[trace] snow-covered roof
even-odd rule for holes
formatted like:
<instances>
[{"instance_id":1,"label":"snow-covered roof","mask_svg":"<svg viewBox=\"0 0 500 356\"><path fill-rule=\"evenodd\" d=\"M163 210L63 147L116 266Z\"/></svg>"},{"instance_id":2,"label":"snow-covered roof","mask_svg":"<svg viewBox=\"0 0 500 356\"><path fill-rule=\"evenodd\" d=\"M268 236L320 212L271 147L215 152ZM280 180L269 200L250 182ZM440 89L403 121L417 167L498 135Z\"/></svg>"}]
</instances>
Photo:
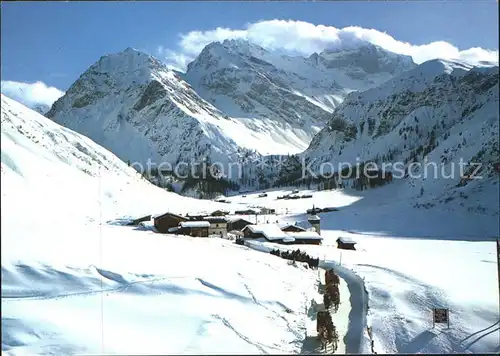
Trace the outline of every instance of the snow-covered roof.
<instances>
[{"instance_id":1,"label":"snow-covered roof","mask_svg":"<svg viewBox=\"0 0 500 356\"><path fill-rule=\"evenodd\" d=\"M295 238L290 236L286 236L288 237L283 238L283 242L290 242L290 243L295 241Z\"/></svg>"},{"instance_id":2,"label":"snow-covered roof","mask_svg":"<svg viewBox=\"0 0 500 356\"><path fill-rule=\"evenodd\" d=\"M317 215L310 215L308 218L309 221L314 220L320 220L320 217Z\"/></svg>"},{"instance_id":3,"label":"snow-covered roof","mask_svg":"<svg viewBox=\"0 0 500 356\"><path fill-rule=\"evenodd\" d=\"M204 221L205 220L213 222L227 222L227 219L225 217L219 216L206 216L208 217L204 217Z\"/></svg>"},{"instance_id":4,"label":"snow-covered roof","mask_svg":"<svg viewBox=\"0 0 500 356\"><path fill-rule=\"evenodd\" d=\"M174 216L179 217L185 219L187 218L182 216L181 215L169 212L163 212L165 213L161 213L153 215L152 214L152 219L154 219L168 214Z\"/></svg>"},{"instance_id":5,"label":"snow-covered roof","mask_svg":"<svg viewBox=\"0 0 500 356\"><path fill-rule=\"evenodd\" d=\"M246 229L250 229L253 233L260 233L264 235L268 240L279 240L287 237L287 235L281 230L277 224L259 224L257 225L248 225L244 228Z\"/></svg>"},{"instance_id":6,"label":"snow-covered roof","mask_svg":"<svg viewBox=\"0 0 500 356\"><path fill-rule=\"evenodd\" d=\"M299 232L287 232L286 234L295 239L301 239L306 240L304 239L315 240L323 240L323 239L319 234L314 231L303 231Z\"/></svg>"},{"instance_id":7,"label":"snow-covered roof","mask_svg":"<svg viewBox=\"0 0 500 356\"><path fill-rule=\"evenodd\" d=\"M355 242L352 238L348 237L339 237L337 240L341 241L342 243L355 244L356 244L356 240Z\"/></svg>"},{"instance_id":8,"label":"snow-covered roof","mask_svg":"<svg viewBox=\"0 0 500 356\"><path fill-rule=\"evenodd\" d=\"M196 227L208 227L210 226L210 222L208 221L185 221L187 222L182 222L181 221L180 226L184 228L187 227L191 228Z\"/></svg>"},{"instance_id":9,"label":"snow-covered roof","mask_svg":"<svg viewBox=\"0 0 500 356\"><path fill-rule=\"evenodd\" d=\"M277 224L279 225L280 229L284 229L291 226L296 227L303 230L307 230L305 228L296 224L292 223L285 222L281 222Z\"/></svg>"}]
</instances>

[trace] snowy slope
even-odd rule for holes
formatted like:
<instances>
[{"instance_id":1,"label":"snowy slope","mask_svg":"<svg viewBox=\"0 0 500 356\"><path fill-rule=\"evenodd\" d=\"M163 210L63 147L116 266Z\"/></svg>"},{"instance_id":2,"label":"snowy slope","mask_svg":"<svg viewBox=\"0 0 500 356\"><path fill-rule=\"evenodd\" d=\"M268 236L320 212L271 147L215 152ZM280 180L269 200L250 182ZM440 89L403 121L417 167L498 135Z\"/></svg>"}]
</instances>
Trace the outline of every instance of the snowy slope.
<instances>
[{"instance_id":1,"label":"snowy slope","mask_svg":"<svg viewBox=\"0 0 500 356\"><path fill-rule=\"evenodd\" d=\"M408 188L403 194L405 198L419 199L419 204L435 204L457 199L461 201L467 199L477 201L476 209L493 211L497 204L488 192L497 189L498 173L494 166L500 162L499 152L498 129L499 122L498 109L499 102L498 67L486 68L472 68L462 63L439 60L434 60L422 64L412 70L395 77L379 87L351 95L336 109L330 122L313 140L304 155L317 172L322 162L345 162L353 164L372 161L381 167L384 162L390 171L398 171L400 179L411 162L420 162L424 166L413 174L421 176L407 178ZM483 178L469 181L460 188L461 175L472 173L473 166L465 166L460 174L461 159L466 165L470 162L481 164L481 169L477 175ZM428 176L422 180L426 163ZM418 198L422 189L424 198Z\"/></svg>"},{"instance_id":2,"label":"snowy slope","mask_svg":"<svg viewBox=\"0 0 500 356\"><path fill-rule=\"evenodd\" d=\"M290 353L300 351L305 329L305 306L317 275L302 269L288 266L284 261L217 239L196 239L154 234L149 230L105 224L107 220L167 211L186 213L232 206L182 197L152 186L114 155L87 138L57 124L20 104L2 95L1 109L2 275L2 352L8 355L98 353Z\"/></svg>"}]
</instances>

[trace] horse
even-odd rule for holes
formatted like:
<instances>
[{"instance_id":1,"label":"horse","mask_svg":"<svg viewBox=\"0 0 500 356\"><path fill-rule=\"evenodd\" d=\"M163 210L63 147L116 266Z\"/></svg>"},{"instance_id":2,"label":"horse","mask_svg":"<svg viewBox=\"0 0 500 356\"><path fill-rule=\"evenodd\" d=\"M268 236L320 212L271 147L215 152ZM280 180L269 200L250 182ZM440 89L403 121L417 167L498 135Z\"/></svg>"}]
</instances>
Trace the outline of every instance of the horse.
<instances>
[{"instance_id":1,"label":"horse","mask_svg":"<svg viewBox=\"0 0 500 356\"><path fill-rule=\"evenodd\" d=\"M326 327L327 326L320 326L318 334L318 338L321 344L322 349L326 351L327 350L327 346L329 342L328 339L328 331Z\"/></svg>"}]
</instances>

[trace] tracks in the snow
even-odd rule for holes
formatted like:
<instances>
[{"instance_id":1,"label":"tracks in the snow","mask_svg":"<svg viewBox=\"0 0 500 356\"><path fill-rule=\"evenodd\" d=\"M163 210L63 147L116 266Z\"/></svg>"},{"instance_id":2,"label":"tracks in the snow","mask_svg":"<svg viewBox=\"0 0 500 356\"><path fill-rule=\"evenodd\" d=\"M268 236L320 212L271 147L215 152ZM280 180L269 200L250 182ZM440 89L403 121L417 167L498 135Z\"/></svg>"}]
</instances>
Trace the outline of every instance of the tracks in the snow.
<instances>
[{"instance_id":1,"label":"tracks in the snow","mask_svg":"<svg viewBox=\"0 0 500 356\"><path fill-rule=\"evenodd\" d=\"M37 300L44 300L57 299L93 295L103 293L111 293L124 291L137 285L140 285L168 280L175 278L186 278L182 276L166 276L144 279L133 281L127 281L122 275L95 267L94 265L89 267L94 268L99 275L101 279L103 278L118 284L117 286L106 288L101 288L53 294L45 292L42 292L29 295L18 295L12 294L8 295L2 294L2 302L15 302ZM74 279L78 278L75 274Z\"/></svg>"},{"instance_id":2,"label":"tracks in the snow","mask_svg":"<svg viewBox=\"0 0 500 356\"><path fill-rule=\"evenodd\" d=\"M485 328L475 332L471 334L465 338L461 340L461 344L464 349L465 350L466 350L485 337L496 332L497 333L499 334L499 340L500 338L500 320L495 323Z\"/></svg>"}]
</instances>

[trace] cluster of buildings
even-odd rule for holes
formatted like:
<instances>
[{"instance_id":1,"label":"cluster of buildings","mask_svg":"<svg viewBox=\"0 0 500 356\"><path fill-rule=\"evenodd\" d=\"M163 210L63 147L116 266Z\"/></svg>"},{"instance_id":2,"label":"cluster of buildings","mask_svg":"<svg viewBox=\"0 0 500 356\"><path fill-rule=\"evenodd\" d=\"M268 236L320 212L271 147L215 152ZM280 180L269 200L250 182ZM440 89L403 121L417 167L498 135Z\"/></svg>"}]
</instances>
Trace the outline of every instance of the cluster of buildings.
<instances>
[{"instance_id":1,"label":"cluster of buildings","mask_svg":"<svg viewBox=\"0 0 500 356\"><path fill-rule=\"evenodd\" d=\"M271 242L286 244L321 244L322 240L320 233L320 218L316 215L310 215L308 221L312 227L311 231L295 224L274 222L262 224L257 224L237 215L230 215L222 211L216 211L209 215L185 216L169 212L152 217L155 229L158 233L178 234L196 237L205 237L212 236L227 237L228 233L247 239L256 239L261 238ZM243 216L246 211L234 212Z\"/></svg>"},{"instance_id":2,"label":"cluster of buildings","mask_svg":"<svg viewBox=\"0 0 500 356\"><path fill-rule=\"evenodd\" d=\"M327 210L314 207L307 210L308 223L312 226L308 229L295 223L281 222L269 222L262 224L252 222L251 216L258 213L262 215L276 214L273 209L262 208L259 212L252 209L237 211L232 214L226 211L216 210L210 214L192 215L182 215L169 212L153 216L149 215L130 221L129 225L136 225L142 222L153 220L155 230L159 233L186 235L194 237L204 237L215 236L227 239L229 233L241 241L243 239L262 239L266 241L283 244L305 244L320 245L323 240L320 227L321 219L317 214ZM340 237L336 240L338 249L355 250L356 242L347 237Z\"/></svg>"}]
</instances>

